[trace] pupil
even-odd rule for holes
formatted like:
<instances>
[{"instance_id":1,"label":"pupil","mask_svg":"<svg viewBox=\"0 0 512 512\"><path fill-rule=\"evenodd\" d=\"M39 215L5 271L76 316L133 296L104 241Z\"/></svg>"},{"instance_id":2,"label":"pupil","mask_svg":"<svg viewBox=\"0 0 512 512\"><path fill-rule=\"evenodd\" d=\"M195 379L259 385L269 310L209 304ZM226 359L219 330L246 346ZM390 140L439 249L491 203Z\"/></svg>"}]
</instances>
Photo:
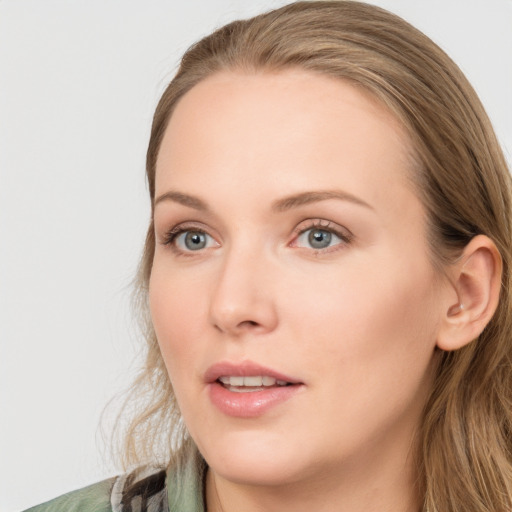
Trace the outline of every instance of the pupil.
<instances>
[{"instance_id":1,"label":"pupil","mask_svg":"<svg viewBox=\"0 0 512 512\"><path fill-rule=\"evenodd\" d=\"M331 239L331 233L323 230L315 230L310 233L309 237L309 241L310 245L314 248L324 248L329 246Z\"/></svg>"},{"instance_id":2,"label":"pupil","mask_svg":"<svg viewBox=\"0 0 512 512\"><path fill-rule=\"evenodd\" d=\"M198 250L204 248L206 244L206 238L203 233L194 232L190 232L186 234L185 240L185 244L188 249L193 250Z\"/></svg>"}]
</instances>

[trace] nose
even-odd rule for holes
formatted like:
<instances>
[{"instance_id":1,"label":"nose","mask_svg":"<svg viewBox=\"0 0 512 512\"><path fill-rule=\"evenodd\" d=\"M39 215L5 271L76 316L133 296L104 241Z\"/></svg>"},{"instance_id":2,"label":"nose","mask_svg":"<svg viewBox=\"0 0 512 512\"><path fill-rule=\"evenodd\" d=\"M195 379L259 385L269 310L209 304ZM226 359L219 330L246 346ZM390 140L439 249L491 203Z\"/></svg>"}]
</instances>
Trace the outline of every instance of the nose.
<instances>
[{"instance_id":1,"label":"nose","mask_svg":"<svg viewBox=\"0 0 512 512\"><path fill-rule=\"evenodd\" d=\"M233 248L226 256L222 263L210 302L210 321L216 329L226 334L237 337L250 333L255 334L264 334L272 331L277 327L278 321L275 299L275 281L271 276L269 261L260 254L253 251Z\"/></svg>"}]
</instances>

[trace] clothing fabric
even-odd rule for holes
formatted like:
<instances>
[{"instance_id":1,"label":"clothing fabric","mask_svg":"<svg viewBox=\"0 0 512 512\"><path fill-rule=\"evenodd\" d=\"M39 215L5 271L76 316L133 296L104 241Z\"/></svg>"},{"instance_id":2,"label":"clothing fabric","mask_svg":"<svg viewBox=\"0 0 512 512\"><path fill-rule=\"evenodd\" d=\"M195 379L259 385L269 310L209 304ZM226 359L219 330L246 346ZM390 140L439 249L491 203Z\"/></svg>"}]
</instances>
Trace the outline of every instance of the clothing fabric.
<instances>
[{"instance_id":1,"label":"clothing fabric","mask_svg":"<svg viewBox=\"0 0 512 512\"><path fill-rule=\"evenodd\" d=\"M29 509L24 512L204 512L203 481L203 474L190 465L185 470L182 477L178 479L178 471L171 469L167 471L160 468L142 467L123 475L102 481L87 487L71 492L47 502Z\"/></svg>"}]
</instances>

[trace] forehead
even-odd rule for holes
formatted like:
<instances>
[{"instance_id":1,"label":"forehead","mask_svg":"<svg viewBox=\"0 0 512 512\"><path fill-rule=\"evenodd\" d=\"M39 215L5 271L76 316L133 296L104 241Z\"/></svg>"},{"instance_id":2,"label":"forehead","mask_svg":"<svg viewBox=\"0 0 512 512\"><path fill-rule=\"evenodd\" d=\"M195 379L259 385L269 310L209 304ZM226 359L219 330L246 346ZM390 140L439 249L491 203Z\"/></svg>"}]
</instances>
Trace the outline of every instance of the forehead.
<instances>
[{"instance_id":1,"label":"forehead","mask_svg":"<svg viewBox=\"0 0 512 512\"><path fill-rule=\"evenodd\" d=\"M191 89L178 103L171 118L162 142L156 166L156 191L176 185L190 187L200 181L204 184L222 181L228 186L251 184L256 187L264 185L270 179L298 189L310 186L312 171L320 187L330 186L333 177L343 177L344 184L356 194L366 178L372 180L378 175L381 187L398 179L402 184L411 166L409 137L393 114L368 92L345 81L305 71L289 70L276 73L262 72L258 73L224 72L209 77ZM366 170L368 176L361 176L362 169Z\"/></svg>"}]
</instances>

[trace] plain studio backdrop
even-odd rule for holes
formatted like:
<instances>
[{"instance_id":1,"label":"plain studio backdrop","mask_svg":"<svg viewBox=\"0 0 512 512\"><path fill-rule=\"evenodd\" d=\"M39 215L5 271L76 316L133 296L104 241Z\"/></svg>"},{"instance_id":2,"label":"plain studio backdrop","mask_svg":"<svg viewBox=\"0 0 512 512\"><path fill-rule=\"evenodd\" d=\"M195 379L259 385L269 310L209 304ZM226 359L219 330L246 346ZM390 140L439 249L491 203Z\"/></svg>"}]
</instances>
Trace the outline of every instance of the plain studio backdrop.
<instances>
[{"instance_id":1,"label":"plain studio backdrop","mask_svg":"<svg viewBox=\"0 0 512 512\"><path fill-rule=\"evenodd\" d=\"M180 55L197 39L232 19L250 16L288 2L280 0L0 0L0 511L14 512L115 474L119 470L102 458L98 426L100 414L109 399L127 386L132 377L138 338L129 309L130 284L140 255L149 216L149 204L144 175L144 161L153 109L176 68ZM477 90L491 118L510 163L512 151L512 0L373 0L377 4L399 14L425 32L456 60Z\"/></svg>"}]
</instances>

